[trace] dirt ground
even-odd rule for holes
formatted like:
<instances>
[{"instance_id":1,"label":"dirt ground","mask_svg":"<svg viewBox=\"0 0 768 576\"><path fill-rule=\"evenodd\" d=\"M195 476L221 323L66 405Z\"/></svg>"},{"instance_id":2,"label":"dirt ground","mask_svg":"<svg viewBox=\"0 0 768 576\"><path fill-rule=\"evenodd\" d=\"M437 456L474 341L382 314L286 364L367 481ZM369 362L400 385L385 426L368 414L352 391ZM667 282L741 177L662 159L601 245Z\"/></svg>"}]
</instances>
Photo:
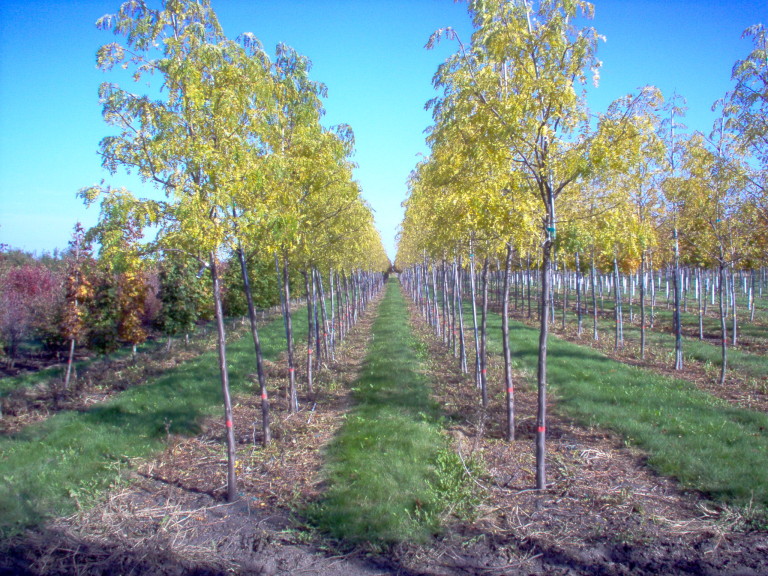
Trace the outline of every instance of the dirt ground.
<instances>
[{"instance_id":1,"label":"dirt ground","mask_svg":"<svg viewBox=\"0 0 768 576\"><path fill-rule=\"evenodd\" d=\"M282 396L274 396L274 441L268 449L258 445L258 399L241 398L235 410L241 499L231 504L224 502L223 432L218 421L210 421L199 438L175 438L156 460L134 462L131 482L116 489L101 503L5 544L0 551L0 574L295 575L569 575L617 576L658 574L743 576L768 575L768 533L755 530L760 512L717 507L697 494L681 492L672 481L653 474L643 465L643 455L624 447L619 439L599 430L583 429L557 415L556 405L550 414L549 489L534 492L533 420L535 395L522 386L517 393L517 440L510 444L501 441L502 397L493 395L488 413L481 411L474 382L457 370L457 362L414 315L413 326L429 349L428 371L434 376L436 400L444 407L448 432L462 458L482 461L485 473L472 479L485 498L472 520L447 519L447 530L425 547L407 543L386 547L347 547L311 530L300 514L324 489L321 471L323 448L341 424L350 401L347 386L355 380L364 357L374 305L351 334L336 362L320 372L316 395L302 390L302 411L288 416ZM499 388L501 366L492 360L488 380ZM279 384L279 372L273 364L269 381Z\"/></svg>"}]
</instances>

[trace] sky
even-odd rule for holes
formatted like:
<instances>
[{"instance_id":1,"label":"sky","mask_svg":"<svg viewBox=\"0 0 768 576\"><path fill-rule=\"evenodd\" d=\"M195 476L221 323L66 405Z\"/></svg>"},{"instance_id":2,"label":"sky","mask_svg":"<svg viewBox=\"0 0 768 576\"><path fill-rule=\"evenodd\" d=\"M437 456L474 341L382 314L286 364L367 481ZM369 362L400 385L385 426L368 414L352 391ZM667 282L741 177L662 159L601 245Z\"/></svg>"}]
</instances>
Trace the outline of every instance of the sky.
<instances>
[{"instance_id":1,"label":"sky","mask_svg":"<svg viewBox=\"0 0 768 576\"><path fill-rule=\"evenodd\" d=\"M438 65L457 48L446 40L435 51L423 48L435 29L452 26L467 43L472 31L465 4L447 0L212 0L212 4L228 37L251 31L272 55L278 42L290 45L313 61L312 79L327 84L325 125L350 124L356 136L355 176L374 211L375 220L390 259L395 260L397 228L402 219L408 175L427 149L423 132L432 122L423 105L437 94L430 83ZM98 206L85 207L75 195L80 188L104 181L113 186L123 186L142 196L154 194L147 184L120 172L113 177L102 168L97 151L99 140L113 132L102 120L97 94L99 83L115 79L95 68L96 49L114 39L111 33L97 30L94 23L102 15L118 11L120 0L0 0L0 244L40 254L66 248L76 221L90 227L98 219ZM687 128L708 133L715 118L710 106L733 86L730 77L733 64L751 51L751 42L741 37L745 28L759 22L768 24L768 0L596 0L593 25L606 39L597 50L602 63L599 88L589 90L589 106L595 114L605 110L612 100L652 83L668 98L675 92L687 100Z\"/></svg>"}]
</instances>

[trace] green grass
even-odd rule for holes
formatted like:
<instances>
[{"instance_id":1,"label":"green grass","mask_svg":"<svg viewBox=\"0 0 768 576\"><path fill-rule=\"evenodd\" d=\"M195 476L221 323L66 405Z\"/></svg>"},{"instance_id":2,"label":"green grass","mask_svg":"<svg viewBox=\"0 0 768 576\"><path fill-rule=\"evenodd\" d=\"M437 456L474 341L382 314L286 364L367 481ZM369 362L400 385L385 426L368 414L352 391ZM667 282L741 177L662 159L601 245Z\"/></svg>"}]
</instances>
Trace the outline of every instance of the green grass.
<instances>
[{"instance_id":1,"label":"green grass","mask_svg":"<svg viewBox=\"0 0 768 576\"><path fill-rule=\"evenodd\" d=\"M648 463L659 473L676 478L685 487L701 491L713 499L728 503L745 504L751 502L768 507L768 415L738 408L696 389L692 384L614 361L595 350L551 337L549 341L548 376L551 392L558 398L557 409L574 418L583 425L609 429L619 433L628 444L636 445L648 454ZM510 330L510 343L514 361L533 375L536 371L538 331L513 321ZM492 314L489 319L490 353L501 354L500 315Z\"/></svg>"},{"instance_id":2,"label":"green grass","mask_svg":"<svg viewBox=\"0 0 768 576\"><path fill-rule=\"evenodd\" d=\"M55 380L63 381L66 368L66 356L62 355L63 360L60 364L37 371L10 377L0 378L0 398L9 394L15 390L42 384L50 384ZM101 354L91 351L92 358L84 360L74 361L73 367L76 371L80 371L98 362L108 361L114 361L127 358L132 355L132 346L123 346L122 348L107 354ZM150 354L165 347L168 343L164 337L163 338L148 340L137 347L137 354ZM197 334L190 334L192 338L206 338L205 334L215 330L210 322L205 325L197 326ZM235 321L228 320L227 325L228 331ZM82 351L78 348L77 353Z\"/></svg>"},{"instance_id":3,"label":"green grass","mask_svg":"<svg viewBox=\"0 0 768 576\"><path fill-rule=\"evenodd\" d=\"M471 496L466 488L463 468L455 453L449 451L440 427L438 407L431 401L428 379L421 371L419 344L411 333L407 319L407 311L399 285L391 279L373 327L373 336L361 376L354 390L355 406L328 450L326 473L329 487L322 500L308 510L310 520L334 537L354 542L364 541L380 544L402 541L423 541L439 531L441 517L447 505L470 502Z\"/></svg>"},{"instance_id":4,"label":"green grass","mask_svg":"<svg viewBox=\"0 0 768 576\"><path fill-rule=\"evenodd\" d=\"M768 357L751 351L743 345L750 342L763 346L768 338L768 328L765 323L765 313L761 308L762 300L756 299L758 311L754 322L750 322L745 300L737 313L739 346L734 348L730 345L732 321L727 319L728 337L728 373L762 381L768 378ZM683 337L683 351L685 362L695 362L718 369L722 362L720 341L700 340L691 333L698 335L698 304L691 298L689 302L689 312L681 312L682 329L690 334ZM671 332L672 320L672 311L667 308L665 300L660 294L655 311L654 329L646 329L646 342L649 349L669 356L669 364L673 364L675 340ZM625 346L633 346L639 349L641 334L639 326L640 309L637 294L632 305L635 323L630 323L628 302L623 301L624 337ZM599 335L602 340L614 342L614 302L612 296L606 296L598 322ZM705 335L716 337L720 336L720 319L711 315L717 307L710 306L710 310L704 320ZM571 327L576 324L575 295L572 291L568 296L569 309L567 313L567 322ZM559 293L553 329L560 329L562 320L562 295ZM593 320L591 311L583 316L585 337L591 338ZM650 318L650 299L646 296L646 317ZM591 296L588 292L585 302L591 309ZM713 373L713 379L718 375Z\"/></svg>"},{"instance_id":5,"label":"green grass","mask_svg":"<svg viewBox=\"0 0 768 576\"><path fill-rule=\"evenodd\" d=\"M109 402L96 406L85 412L60 413L37 425L31 425L15 436L0 437L0 536L34 525L51 516L65 514L96 497L120 477L120 472L132 458L149 456L162 448L167 432L188 435L197 434L204 416L224 411L216 352L207 352L194 360L167 372L153 382L125 391ZM231 386L234 393L254 390L246 375L255 371L252 339L246 337L228 344L228 362ZM274 360L285 345L283 322L280 318L261 328L260 335L265 358ZM294 327L297 340L306 328L306 313L294 315Z\"/></svg>"}]
</instances>

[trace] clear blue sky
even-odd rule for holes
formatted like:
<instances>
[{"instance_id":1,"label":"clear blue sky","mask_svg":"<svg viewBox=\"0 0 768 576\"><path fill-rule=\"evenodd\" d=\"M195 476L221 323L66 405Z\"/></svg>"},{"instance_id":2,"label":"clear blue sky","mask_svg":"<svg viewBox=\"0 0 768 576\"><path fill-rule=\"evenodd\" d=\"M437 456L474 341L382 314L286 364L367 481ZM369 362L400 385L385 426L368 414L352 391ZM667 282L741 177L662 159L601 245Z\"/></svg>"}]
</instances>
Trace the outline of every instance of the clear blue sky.
<instances>
[{"instance_id":1,"label":"clear blue sky","mask_svg":"<svg viewBox=\"0 0 768 576\"><path fill-rule=\"evenodd\" d=\"M471 31L465 5L448 0L213 0L213 5L228 37L252 31L272 54L276 43L285 42L313 60L312 78L328 85L326 124L349 123L357 136L356 175L373 210L390 258L395 259L395 233L402 216L401 204L406 194L406 180L421 153L426 153L423 131L432 121L423 104L435 95L430 82L438 64L455 48L448 41L432 52L423 48L434 29L453 25L467 42ZM148 193L137 180L121 175L112 178L102 169L96 152L99 140L111 132L101 119L96 88L107 77L94 68L97 47L112 40L112 34L95 30L96 18L119 9L119 0L0 0L0 243L39 253L65 247L76 220L92 226L98 215L98 207L85 208L75 196L78 189L104 180L115 186L125 186L141 194ZM709 132L713 118L709 107L731 87L730 72L735 61L746 56L752 45L740 35L747 26L759 22L768 23L768 3L763 0L596 0L594 25L608 40L598 48L602 65L600 87L589 96L591 109L602 112L611 100L646 84L656 84L667 96L676 91L688 100L688 128Z\"/></svg>"}]
</instances>

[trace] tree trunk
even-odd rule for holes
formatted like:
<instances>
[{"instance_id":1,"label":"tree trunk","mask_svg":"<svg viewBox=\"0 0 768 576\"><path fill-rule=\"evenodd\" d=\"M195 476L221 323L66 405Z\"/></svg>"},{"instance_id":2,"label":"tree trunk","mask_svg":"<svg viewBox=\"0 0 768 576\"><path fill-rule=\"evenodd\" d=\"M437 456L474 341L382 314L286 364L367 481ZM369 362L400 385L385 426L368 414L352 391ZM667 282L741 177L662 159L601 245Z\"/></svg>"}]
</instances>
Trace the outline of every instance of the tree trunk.
<instances>
[{"instance_id":1,"label":"tree trunk","mask_svg":"<svg viewBox=\"0 0 768 576\"><path fill-rule=\"evenodd\" d=\"M732 346L736 347L737 343L737 298L736 275L734 269L732 265L731 272L731 284L732 288L731 292L732 302Z\"/></svg>"},{"instance_id":2,"label":"tree trunk","mask_svg":"<svg viewBox=\"0 0 768 576\"><path fill-rule=\"evenodd\" d=\"M296 385L292 327L292 320L290 310L290 294L289 267L287 257L284 257L282 270L283 274L282 280L285 304L284 315L284 322L286 337L288 364L288 373L289 381L288 394L289 412L294 413L299 411Z\"/></svg>"},{"instance_id":3,"label":"tree trunk","mask_svg":"<svg viewBox=\"0 0 768 576\"><path fill-rule=\"evenodd\" d=\"M314 341L314 326L313 317L312 294L310 275L306 270L302 272L305 283L305 288L307 304L307 357L306 361L307 383L307 388L310 393L313 392L313 362L312 357Z\"/></svg>"},{"instance_id":4,"label":"tree trunk","mask_svg":"<svg viewBox=\"0 0 768 576\"><path fill-rule=\"evenodd\" d=\"M540 296L541 312L539 316L540 324L540 332L538 352L537 381L538 394L537 403L536 461L536 489L546 489L546 411L547 371L547 358L548 328L551 282L551 239L548 238L543 247L541 274ZM555 219L551 218L550 222Z\"/></svg>"},{"instance_id":5,"label":"tree trunk","mask_svg":"<svg viewBox=\"0 0 768 576\"><path fill-rule=\"evenodd\" d=\"M579 252L575 252L576 279L576 286L577 308L577 336L580 338L583 332L583 321L582 298L582 277Z\"/></svg>"},{"instance_id":6,"label":"tree trunk","mask_svg":"<svg viewBox=\"0 0 768 576\"><path fill-rule=\"evenodd\" d=\"M504 383L506 391L506 411L507 415L506 440L511 443L515 437L514 389L512 375L510 346L509 345L509 285L510 271L512 256L512 245L508 243L505 266L502 309L502 340L505 368L505 378Z\"/></svg>"},{"instance_id":7,"label":"tree trunk","mask_svg":"<svg viewBox=\"0 0 768 576\"><path fill-rule=\"evenodd\" d=\"M646 255L645 251L641 251L640 276L639 292L640 306L640 320L641 342L641 358L645 360L646 350L646 320L645 297L646 271L645 259Z\"/></svg>"},{"instance_id":8,"label":"tree trunk","mask_svg":"<svg viewBox=\"0 0 768 576\"><path fill-rule=\"evenodd\" d=\"M257 377L259 382L260 390L262 414L262 442L265 447L271 442L270 417L270 410L266 384L266 378L263 363L263 357L257 327L257 323L255 309L245 256L242 247L238 247L238 254L244 286L245 295L248 308L248 312L256 359Z\"/></svg>"},{"instance_id":9,"label":"tree trunk","mask_svg":"<svg viewBox=\"0 0 768 576\"><path fill-rule=\"evenodd\" d=\"M466 346L464 331L463 308L463 301L461 287L461 272L462 266L461 257L459 257L455 264L454 271L455 276L454 278L455 300L457 308L459 327L458 331L459 351L459 356L462 373L468 373Z\"/></svg>"},{"instance_id":10,"label":"tree trunk","mask_svg":"<svg viewBox=\"0 0 768 576\"><path fill-rule=\"evenodd\" d=\"M470 288L472 304L472 310L475 350L475 385L482 390L481 363L481 354L477 313L477 306L475 262L474 253L470 254ZM472 252L472 246L470 242L470 251Z\"/></svg>"},{"instance_id":11,"label":"tree trunk","mask_svg":"<svg viewBox=\"0 0 768 576\"><path fill-rule=\"evenodd\" d=\"M721 261L719 265L719 280L720 284L719 297L720 325L721 325L721 369L719 382L722 386L725 382L727 365L727 351L728 341L726 315L727 309L725 301L726 295L727 277L725 271L725 264Z\"/></svg>"},{"instance_id":12,"label":"tree trunk","mask_svg":"<svg viewBox=\"0 0 768 576\"><path fill-rule=\"evenodd\" d=\"M322 342L325 352L324 352L326 359L332 357L332 344L330 340L329 327L329 321L327 313L326 300L323 283L322 276L319 270L315 268L314 272L316 277L316 284L319 294L320 309L322 318L321 327L322 325ZM318 354L318 362L320 359L320 354Z\"/></svg>"},{"instance_id":13,"label":"tree trunk","mask_svg":"<svg viewBox=\"0 0 768 576\"><path fill-rule=\"evenodd\" d=\"M594 249L593 247L591 261L591 271L590 278L592 302L593 324L593 340L597 342L599 340L598 325L597 295L596 290L596 271Z\"/></svg>"},{"instance_id":14,"label":"tree trunk","mask_svg":"<svg viewBox=\"0 0 768 576\"><path fill-rule=\"evenodd\" d=\"M236 459L236 447L233 424L233 418L226 355L226 339L221 298L220 282L217 258L214 252L210 252L210 270L213 287L213 293L218 342L218 354L225 413L225 423L227 458L227 502L234 502L238 497L235 467Z\"/></svg>"},{"instance_id":15,"label":"tree trunk","mask_svg":"<svg viewBox=\"0 0 768 576\"><path fill-rule=\"evenodd\" d=\"M623 347L623 330L622 301L620 281L617 259L614 256L614 281L615 321L615 343L614 350L619 350L619 348Z\"/></svg>"},{"instance_id":16,"label":"tree trunk","mask_svg":"<svg viewBox=\"0 0 768 576\"><path fill-rule=\"evenodd\" d=\"M484 260L482 275L482 304L481 317L480 340L480 352L479 356L480 362L480 372L481 394L482 404L483 408L487 408L488 404L487 383L487 356L486 352L487 340L488 285L488 278L489 260L487 255Z\"/></svg>"},{"instance_id":17,"label":"tree trunk","mask_svg":"<svg viewBox=\"0 0 768 576\"><path fill-rule=\"evenodd\" d=\"M683 370L682 332L681 325L681 295L679 259L679 252L678 233L676 228L673 232L674 246L674 269L673 278L674 300L673 325L675 340L675 361L674 370Z\"/></svg>"},{"instance_id":18,"label":"tree trunk","mask_svg":"<svg viewBox=\"0 0 768 576\"><path fill-rule=\"evenodd\" d=\"M526 273L527 293L527 315L528 319L532 319L532 297L531 274L530 255L527 255L527 269Z\"/></svg>"},{"instance_id":19,"label":"tree trunk","mask_svg":"<svg viewBox=\"0 0 768 576\"><path fill-rule=\"evenodd\" d=\"M64 389L65 391L69 389L70 382L72 370L75 346L75 340L73 337L70 341L70 346L64 384Z\"/></svg>"},{"instance_id":20,"label":"tree trunk","mask_svg":"<svg viewBox=\"0 0 768 576\"><path fill-rule=\"evenodd\" d=\"M696 294L698 309L698 318L699 340L704 340L704 311L703 304L704 300L703 295L703 274L701 268L697 267L695 272Z\"/></svg>"},{"instance_id":21,"label":"tree trunk","mask_svg":"<svg viewBox=\"0 0 768 576\"><path fill-rule=\"evenodd\" d=\"M434 296L434 317L435 321L434 328L437 335L442 337L441 322L441 315L438 302L437 279L437 266L433 260L431 277L432 281L432 288Z\"/></svg>"}]
</instances>

